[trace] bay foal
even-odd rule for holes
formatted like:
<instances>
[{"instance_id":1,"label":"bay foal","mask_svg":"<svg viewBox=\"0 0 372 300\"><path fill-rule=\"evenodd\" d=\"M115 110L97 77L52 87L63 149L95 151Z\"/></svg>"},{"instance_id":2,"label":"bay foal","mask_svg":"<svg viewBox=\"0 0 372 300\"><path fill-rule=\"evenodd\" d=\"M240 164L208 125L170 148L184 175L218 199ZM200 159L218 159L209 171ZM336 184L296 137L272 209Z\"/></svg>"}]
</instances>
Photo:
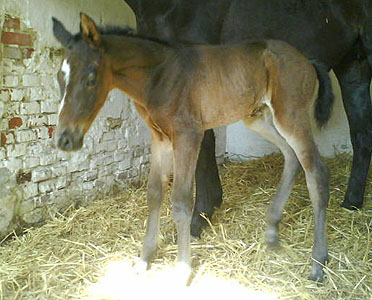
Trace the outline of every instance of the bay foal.
<instances>
[{"instance_id":1,"label":"bay foal","mask_svg":"<svg viewBox=\"0 0 372 300\"><path fill-rule=\"evenodd\" d=\"M326 224L325 216L329 193L329 177L327 168L321 158L313 139L310 123L314 102L317 112L321 111L320 104L329 102L319 98L325 97L324 88L329 85L329 78L320 71L317 81L317 72L307 59L291 46L281 41L257 41L225 46L173 45L143 38L127 33L101 32L87 15L81 13L81 32L72 36L59 21L53 19L53 28L55 36L67 50L59 77L63 97L56 132L56 144L63 150L69 151L81 149L84 136L104 103L110 90L117 88L129 95L133 99L136 109L151 131L151 164L148 182L148 198L149 214L145 239L141 255L142 264L147 268L157 248L160 208L172 169L174 174L173 188L171 197L173 217L176 224L178 240L178 264L190 271L190 226L193 204L193 181L197 158L205 130L243 120L248 126L261 134L280 148L285 157L285 165L278 191L268 212L267 241L271 244L278 240L278 225L295 176L301 165L305 172L307 184L315 215L315 231L312 268L310 278L319 281L323 280L323 266L327 259Z\"/></svg>"}]
</instances>

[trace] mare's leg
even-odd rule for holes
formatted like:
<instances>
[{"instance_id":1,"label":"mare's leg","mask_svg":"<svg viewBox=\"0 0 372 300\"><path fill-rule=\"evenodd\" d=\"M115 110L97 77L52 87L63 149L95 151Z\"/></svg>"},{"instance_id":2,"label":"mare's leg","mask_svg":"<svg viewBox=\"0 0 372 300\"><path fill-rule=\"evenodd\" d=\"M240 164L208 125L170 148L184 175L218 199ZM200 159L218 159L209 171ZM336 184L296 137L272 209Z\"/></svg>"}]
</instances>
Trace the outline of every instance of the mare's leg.
<instances>
[{"instance_id":1,"label":"mare's leg","mask_svg":"<svg viewBox=\"0 0 372 300\"><path fill-rule=\"evenodd\" d=\"M365 7L365 11L366 15L365 21L363 28L361 32L361 40L363 47L364 52L366 56L371 70L372 68L372 4L370 2L366 5L370 7Z\"/></svg>"},{"instance_id":2,"label":"mare's leg","mask_svg":"<svg viewBox=\"0 0 372 300\"><path fill-rule=\"evenodd\" d=\"M349 123L351 140L353 147L353 159L351 173L345 198L341 206L350 209L361 208L363 204L363 199L371 157L372 145L372 112L370 94L371 68L366 58L363 58L363 53L361 58L357 58L357 52L352 58L346 59L334 69L341 87L343 101Z\"/></svg>"},{"instance_id":3,"label":"mare's leg","mask_svg":"<svg viewBox=\"0 0 372 300\"><path fill-rule=\"evenodd\" d=\"M213 130L206 130L198 158L195 175L196 177L196 199L191 225L191 235L195 237L200 237L203 225L206 225L206 220L200 214L204 214L209 218L211 218L215 208L220 206L222 202L222 189L217 167L215 155L215 139Z\"/></svg>"},{"instance_id":4,"label":"mare's leg","mask_svg":"<svg viewBox=\"0 0 372 300\"><path fill-rule=\"evenodd\" d=\"M188 132L175 132L173 140L174 162L174 171L173 188L171 197L173 217L176 224L178 249L177 263L178 267L185 268L185 273L191 271L190 235L190 228L193 206L193 185L194 175L199 151L203 136L203 132L192 131ZM187 277L189 274L185 274Z\"/></svg>"},{"instance_id":5,"label":"mare's leg","mask_svg":"<svg viewBox=\"0 0 372 300\"><path fill-rule=\"evenodd\" d=\"M148 197L147 197L149 212L147 223L146 232L143 247L141 254L141 264L143 269L147 269L150 262L157 249L157 242L159 227L159 223L162 201L168 185L168 177L171 171L172 165L172 146L170 141L163 139L162 141L157 135L152 135L151 142L151 163L148 181Z\"/></svg>"},{"instance_id":6,"label":"mare's leg","mask_svg":"<svg viewBox=\"0 0 372 300\"><path fill-rule=\"evenodd\" d=\"M314 141L310 127L310 123L307 119L307 115L304 114L297 117L298 123L293 125L292 121L281 124L280 120L274 116L274 123L279 133L283 136L294 151L301 165L305 172L307 186L309 191L311 201L313 205L315 220L314 231L314 243L312 255L313 260L312 264L312 268L309 279L322 282L323 278L323 266L328 258L326 235L326 209L329 198L329 172L327 167L321 157Z\"/></svg>"},{"instance_id":7,"label":"mare's leg","mask_svg":"<svg viewBox=\"0 0 372 300\"><path fill-rule=\"evenodd\" d=\"M247 126L261 135L279 148L284 156L285 161L283 171L280 182L277 189L277 192L271 203L266 216L267 225L266 232L266 241L269 246L274 246L278 240L279 223L282 217L284 207L287 202L294 181L299 170L300 165L296 156L293 150L279 133L273 125L272 116L269 111L264 117L253 121L247 120L246 123Z\"/></svg>"}]
</instances>

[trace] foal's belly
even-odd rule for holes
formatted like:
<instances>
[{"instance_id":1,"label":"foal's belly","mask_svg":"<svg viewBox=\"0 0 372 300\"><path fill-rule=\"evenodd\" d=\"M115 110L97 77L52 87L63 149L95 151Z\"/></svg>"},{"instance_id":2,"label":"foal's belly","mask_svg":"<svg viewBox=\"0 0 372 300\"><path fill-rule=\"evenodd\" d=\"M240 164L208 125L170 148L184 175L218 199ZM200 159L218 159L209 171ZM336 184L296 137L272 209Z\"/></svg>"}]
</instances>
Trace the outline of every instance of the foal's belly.
<instances>
[{"instance_id":1,"label":"foal's belly","mask_svg":"<svg viewBox=\"0 0 372 300\"><path fill-rule=\"evenodd\" d=\"M258 95L256 93L249 91L243 95L232 95L219 98L208 98L202 99L202 110L201 114L202 118L202 123L205 130L234 123L240 120L261 115L263 111L266 108L265 99L267 99L266 94L263 94L264 90L261 91L263 92Z\"/></svg>"},{"instance_id":2,"label":"foal's belly","mask_svg":"<svg viewBox=\"0 0 372 300\"><path fill-rule=\"evenodd\" d=\"M233 123L237 121L245 118L262 105L262 100L267 92L268 84L268 78L266 66L263 57L263 53L266 48L266 43L253 43L249 44L240 44L223 47L199 47L200 65L195 72L195 76L192 82L193 86L190 99L195 99L196 103L200 105L200 113L204 129L208 129Z\"/></svg>"}]
</instances>

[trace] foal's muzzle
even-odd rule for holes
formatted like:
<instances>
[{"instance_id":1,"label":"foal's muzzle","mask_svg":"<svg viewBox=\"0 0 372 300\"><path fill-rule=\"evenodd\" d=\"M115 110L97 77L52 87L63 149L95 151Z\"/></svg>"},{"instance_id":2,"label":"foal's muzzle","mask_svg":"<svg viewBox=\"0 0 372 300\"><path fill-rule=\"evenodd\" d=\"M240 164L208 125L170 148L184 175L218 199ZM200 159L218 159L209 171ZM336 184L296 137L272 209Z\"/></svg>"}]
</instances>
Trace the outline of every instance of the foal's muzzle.
<instances>
[{"instance_id":1,"label":"foal's muzzle","mask_svg":"<svg viewBox=\"0 0 372 300\"><path fill-rule=\"evenodd\" d=\"M83 144L83 140L84 136L80 129L76 129L72 130L68 128L64 128L66 129L62 129L60 134L57 134L56 139L56 143L58 148L65 151L73 151L81 149Z\"/></svg>"}]
</instances>

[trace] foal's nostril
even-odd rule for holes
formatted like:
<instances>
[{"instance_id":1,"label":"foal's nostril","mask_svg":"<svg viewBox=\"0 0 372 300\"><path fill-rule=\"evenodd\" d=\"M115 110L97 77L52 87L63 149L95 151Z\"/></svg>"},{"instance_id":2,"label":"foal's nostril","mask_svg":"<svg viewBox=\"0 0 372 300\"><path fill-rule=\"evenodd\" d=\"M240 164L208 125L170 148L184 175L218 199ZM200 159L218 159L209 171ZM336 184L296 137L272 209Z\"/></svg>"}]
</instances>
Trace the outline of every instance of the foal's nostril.
<instances>
[{"instance_id":1,"label":"foal's nostril","mask_svg":"<svg viewBox=\"0 0 372 300\"><path fill-rule=\"evenodd\" d=\"M66 150L69 151L73 149L73 145L72 140L68 133L67 134L67 130L65 130L61 135L58 141L58 147L62 149L62 150Z\"/></svg>"}]
</instances>

